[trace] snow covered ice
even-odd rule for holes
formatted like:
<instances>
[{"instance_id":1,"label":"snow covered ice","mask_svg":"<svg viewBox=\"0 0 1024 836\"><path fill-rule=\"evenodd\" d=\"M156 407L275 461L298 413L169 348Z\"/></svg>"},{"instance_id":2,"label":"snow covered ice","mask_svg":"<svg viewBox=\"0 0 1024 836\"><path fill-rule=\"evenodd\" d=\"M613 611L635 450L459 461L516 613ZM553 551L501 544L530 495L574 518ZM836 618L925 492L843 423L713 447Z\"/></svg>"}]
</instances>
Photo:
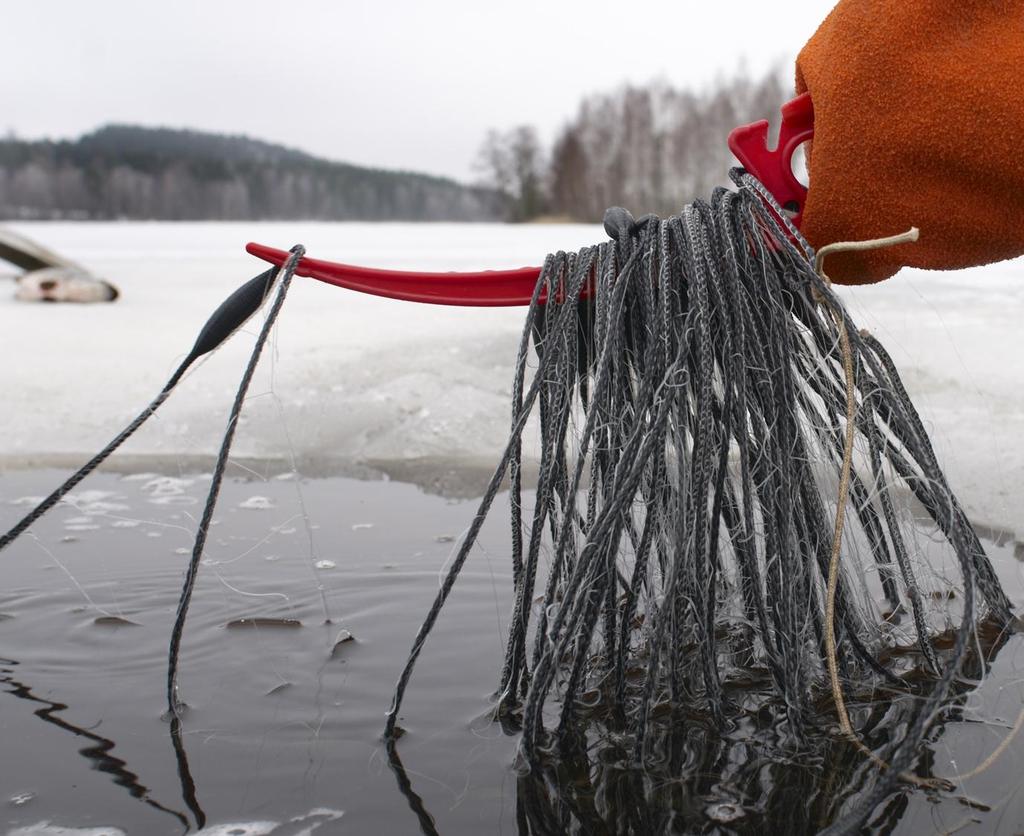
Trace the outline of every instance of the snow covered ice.
<instances>
[{"instance_id":1,"label":"snow covered ice","mask_svg":"<svg viewBox=\"0 0 1024 836\"><path fill-rule=\"evenodd\" d=\"M0 368L4 404L0 466L72 466L97 450L153 397L185 354L209 313L234 289L266 266L243 251L250 239L282 248L301 241L313 257L395 269L461 270L539 265L550 250L570 250L605 239L600 226L549 225L342 223L120 223L18 223L10 226L111 280L124 291L118 303L102 306L18 304L10 287L0 282L0 321L5 361ZM287 470L293 457L304 472L352 472L361 468L422 481L424 467L490 469L508 433L511 371L525 310L521 308L464 308L418 305L351 293L308 279L296 279L252 388L236 435L235 458L279 461ZM1024 345L1019 326L1024 310L1024 261L946 274L909 270L881 285L841 290L856 322L874 333L894 356L952 483L975 521L1006 530L1024 529ZM114 457L124 467L161 471L163 464L206 466L220 443L230 403L259 325L257 318L214 355L191 372L159 414Z\"/></svg>"}]
</instances>

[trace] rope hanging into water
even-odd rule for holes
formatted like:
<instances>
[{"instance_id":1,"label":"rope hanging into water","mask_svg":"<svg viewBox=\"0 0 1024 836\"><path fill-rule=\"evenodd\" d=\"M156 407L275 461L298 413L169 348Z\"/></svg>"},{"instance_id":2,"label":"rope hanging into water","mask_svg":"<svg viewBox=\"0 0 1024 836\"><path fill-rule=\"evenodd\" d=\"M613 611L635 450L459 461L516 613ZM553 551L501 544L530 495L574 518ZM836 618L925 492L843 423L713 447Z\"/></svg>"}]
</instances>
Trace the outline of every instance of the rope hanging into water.
<instances>
[{"instance_id":1,"label":"rope hanging into water","mask_svg":"<svg viewBox=\"0 0 1024 836\"><path fill-rule=\"evenodd\" d=\"M259 333L236 393L211 479L208 495L196 533L192 552L176 613L169 646L166 694L168 713L173 716L179 716L183 704L178 700L177 673L181 642L202 555L226 468L238 421L250 384L264 347L283 305L297 266L306 250L300 244L291 249L291 256L278 273L279 279L277 292Z\"/></svg>"},{"instance_id":2,"label":"rope hanging into water","mask_svg":"<svg viewBox=\"0 0 1024 836\"><path fill-rule=\"evenodd\" d=\"M632 219L621 209L606 216L612 242L548 257L526 316L513 385L512 429L504 453L415 640L387 716L384 736L393 742L412 671L507 476L511 487L511 550L513 611L497 687L497 714L522 729L520 752L524 766L538 773L561 752L600 733L628 743L634 765L656 762L673 725L697 722L724 728L741 712L730 680L737 669L762 671L784 715L785 734L795 748L826 732L814 696L829 689L829 657L835 658L835 676L911 693L898 665L883 661L898 637L915 643L933 678L909 711L906 727L877 756L891 766L832 832L854 830L918 754L929 722L950 694L980 612L1006 625L1011 608L980 543L946 481L893 363L876 339L857 330L840 300L814 270L813 252L755 179L734 171L739 191L719 190L673 217ZM523 433L530 419L537 422L540 462L532 510L524 502L521 476ZM932 593L927 561L948 563L962 592L956 608ZM929 518L944 546L925 557L915 553L911 498ZM954 621L954 645L940 657L931 640ZM854 433L864 444L847 468L843 460ZM837 531L842 535L843 565L831 559ZM579 289L592 281L594 297L580 302ZM531 380L526 380L531 350L537 354Z\"/></svg>"},{"instance_id":3,"label":"rope hanging into water","mask_svg":"<svg viewBox=\"0 0 1024 836\"><path fill-rule=\"evenodd\" d=\"M6 547L71 491L141 427L165 401L195 361L218 347L262 307L274 285L275 278L279 279L277 293L255 343L235 396L212 476L208 495L196 533L191 557L180 597L170 641L166 692L169 716L177 718L181 707L177 694L177 671L182 636L201 557L221 486L237 424L248 389L263 349L282 307L297 265L305 252L304 246L296 245L286 263L278 270L269 270L250 280L229 296L213 313L201 330L191 350L153 401L106 446L0 538L0 550Z\"/></svg>"}]
</instances>

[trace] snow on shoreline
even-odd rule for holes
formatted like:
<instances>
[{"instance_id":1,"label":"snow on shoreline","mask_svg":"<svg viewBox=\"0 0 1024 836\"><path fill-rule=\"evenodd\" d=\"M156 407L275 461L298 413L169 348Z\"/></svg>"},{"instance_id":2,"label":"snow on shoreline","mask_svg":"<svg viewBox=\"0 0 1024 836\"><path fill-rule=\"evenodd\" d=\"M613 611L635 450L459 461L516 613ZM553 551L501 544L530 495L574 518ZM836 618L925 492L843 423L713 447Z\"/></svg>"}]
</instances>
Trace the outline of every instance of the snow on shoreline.
<instances>
[{"instance_id":1,"label":"snow on shoreline","mask_svg":"<svg viewBox=\"0 0 1024 836\"><path fill-rule=\"evenodd\" d=\"M17 223L9 226L112 280L124 293L115 305L19 305L0 283L0 391L3 399L0 466L68 465L94 452L150 400L188 349L205 318L241 282L260 271L262 263L243 253L249 239L285 248L300 240L313 256L384 267L444 270L510 267L541 263L546 252L603 241L600 226L516 226L481 224L247 223ZM400 475L416 469L464 465L486 469L507 437L512 364L523 318L523 309L467 309L414 305L345 292L308 279L294 283L272 345L255 379L236 440L238 458L304 461L310 470L332 471L363 462ZM1019 330L1024 308L1024 261L946 274L907 271L883 285L841 290L858 325L870 329L893 354L954 486L975 520L1024 535L1024 341ZM124 447L124 459L177 467L213 454L219 444L228 408L259 323L255 322L190 374L154 420Z\"/></svg>"},{"instance_id":2,"label":"snow on shoreline","mask_svg":"<svg viewBox=\"0 0 1024 836\"><path fill-rule=\"evenodd\" d=\"M118 283L124 296L112 306L18 305L0 285L0 344L8 361L0 367L0 385L6 404L0 436L0 465L66 467L92 454L149 402L185 354L208 315L235 287L267 266L243 252L250 239L285 248L301 240L314 256L373 266L443 270L512 267L541 263L550 249L579 247L604 238L598 226L514 226L486 224L162 223L26 223L13 226ZM306 278L294 281L274 335L252 385L234 445L236 459L298 460L304 473L354 472L358 463L424 483L426 470L471 463L473 470L489 469L508 432L511 374L524 316L523 308L462 308L411 304L344 291ZM233 395L262 319L256 318L220 350L192 370L154 419L125 445L118 461L136 461L141 468L195 466L218 449Z\"/></svg>"}]
</instances>

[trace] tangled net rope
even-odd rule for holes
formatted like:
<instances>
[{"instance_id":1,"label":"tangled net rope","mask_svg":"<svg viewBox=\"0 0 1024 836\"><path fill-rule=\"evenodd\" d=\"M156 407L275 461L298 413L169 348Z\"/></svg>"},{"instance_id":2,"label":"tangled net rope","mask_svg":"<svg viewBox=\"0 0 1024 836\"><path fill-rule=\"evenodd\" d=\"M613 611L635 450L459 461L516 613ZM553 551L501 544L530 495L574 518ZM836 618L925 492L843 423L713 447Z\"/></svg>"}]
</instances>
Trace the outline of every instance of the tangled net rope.
<instances>
[{"instance_id":1,"label":"tangled net rope","mask_svg":"<svg viewBox=\"0 0 1024 836\"><path fill-rule=\"evenodd\" d=\"M833 661L832 689L866 685L910 697L901 728L874 755L881 777L832 831L854 830L911 764L967 658L972 632L983 619L1006 625L1011 606L965 514L948 486L920 420L888 354L871 334L858 332L838 297L813 269L813 253L756 180L737 170L738 191L721 189L670 218L619 224L615 241L548 257L529 308L517 358L511 432L505 451L420 631L397 685L385 732L394 741L402 700L414 666L507 476L511 491L511 552L514 605L498 685L498 716L521 730L520 761L536 774L598 736L613 737L627 764L644 770L667 759L666 743L681 727L726 729L751 707L741 683L763 676L765 697L781 707L776 735L794 751L833 731L835 712L820 709ZM523 433L532 417L539 427L539 471L531 509L524 501L522 469ZM912 681L900 650L915 647L927 676ZM844 479L844 457L849 407L858 443ZM840 480L848 497L845 527L836 523ZM828 588L833 539L842 533L839 565Z\"/></svg>"},{"instance_id":2,"label":"tangled net rope","mask_svg":"<svg viewBox=\"0 0 1024 836\"><path fill-rule=\"evenodd\" d=\"M547 258L529 307L516 361L508 443L399 676L384 735L404 793L409 783L395 751L399 713L416 662L506 480L510 489L513 610L497 688L497 718L521 735L520 830L529 833L665 831L656 794L689 774L754 784L761 765L810 751L829 768L838 739L870 769L838 791L830 780L814 822L837 834L855 832L900 778L922 784L910 771L933 722L977 680L1012 622L1009 602L967 517L948 486L924 429L890 357L874 336L857 330L839 298L813 268L814 254L759 182L737 170L737 191L722 189L666 220L609 213L610 242ZM277 290L234 401L183 587L168 655L167 698L172 737L188 804L202 825L181 742L177 669L189 603L246 390L304 249L295 247L283 268L252 278L215 311L184 361L150 405L89 462L0 538L1 551L74 488L159 408L194 361L218 346ZM535 426L540 464L534 492L523 490L524 432Z\"/></svg>"}]
</instances>

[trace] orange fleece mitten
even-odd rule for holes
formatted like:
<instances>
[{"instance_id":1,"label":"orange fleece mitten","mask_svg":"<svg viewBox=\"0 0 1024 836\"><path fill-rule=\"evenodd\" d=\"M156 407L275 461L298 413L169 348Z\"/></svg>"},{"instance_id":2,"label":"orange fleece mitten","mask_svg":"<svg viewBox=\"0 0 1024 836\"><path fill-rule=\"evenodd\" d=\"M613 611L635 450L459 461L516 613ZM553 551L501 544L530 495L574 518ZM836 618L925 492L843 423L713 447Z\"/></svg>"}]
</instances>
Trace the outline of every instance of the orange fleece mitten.
<instances>
[{"instance_id":1,"label":"orange fleece mitten","mask_svg":"<svg viewBox=\"0 0 1024 836\"><path fill-rule=\"evenodd\" d=\"M869 252L836 254L828 258L827 273L839 283L864 284L888 278L903 266L950 270L1024 255L1024 0L841 0L797 57L797 93L810 91L815 113L815 138L808 148L809 189L801 229L813 246L894 235L916 225L920 230L919 242Z\"/></svg>"}]
</instances>

